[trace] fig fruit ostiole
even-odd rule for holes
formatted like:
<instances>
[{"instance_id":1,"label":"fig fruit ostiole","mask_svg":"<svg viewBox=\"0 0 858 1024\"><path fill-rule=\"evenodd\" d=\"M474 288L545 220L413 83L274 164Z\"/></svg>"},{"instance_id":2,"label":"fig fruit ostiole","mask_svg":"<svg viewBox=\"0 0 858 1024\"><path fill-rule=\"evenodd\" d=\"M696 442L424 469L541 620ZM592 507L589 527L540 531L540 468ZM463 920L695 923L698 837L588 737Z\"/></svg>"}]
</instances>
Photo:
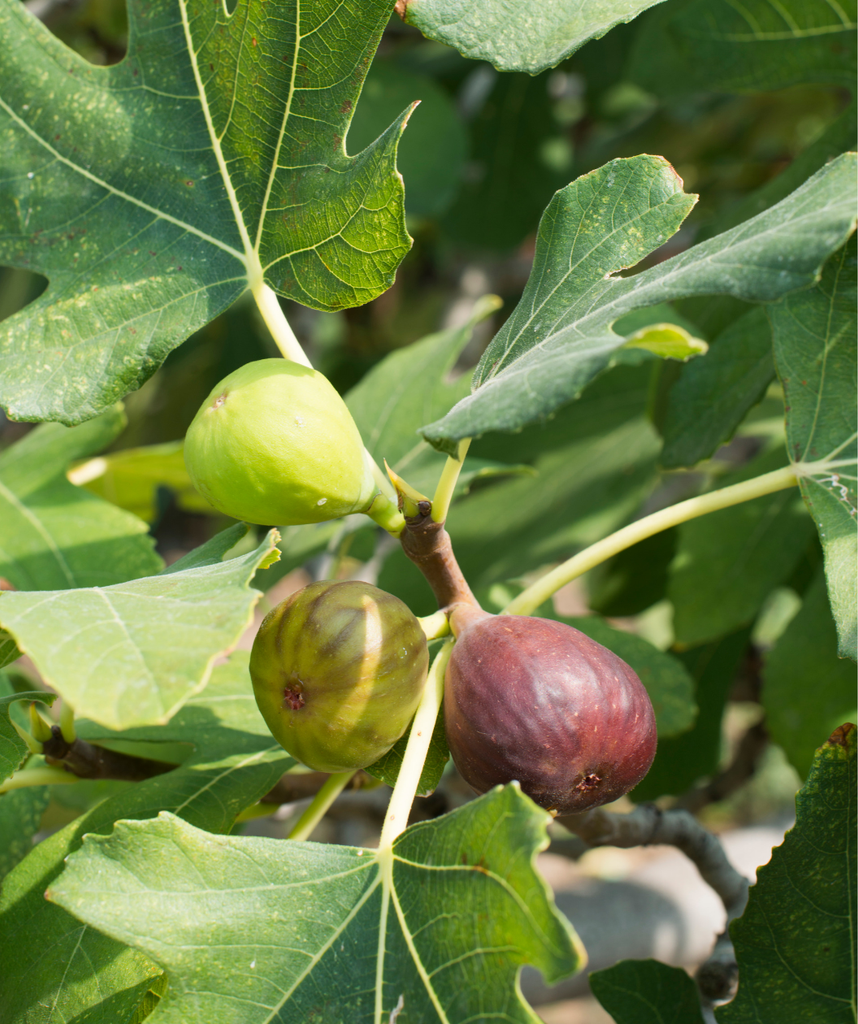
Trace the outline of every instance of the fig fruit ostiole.
<instances>
[{"instance_id":1,"label":"fig fruit ostiole","mask_svg":"<svg viewBox=\"0 0 858 1024\"><path fill-rule=\"evenodd\" d=\"M401 600L371 585L356 581L315 583L292 595L265 616L255 639L249 661L256 703L272 734L285 749L310 769L332 773L367 767L386 753L405 732L421 698L428 670L428 643L418 620Z\"/></svg>"},{"instance_id":2,"label":"fig fruit ostiole","mask_svg":"<svg viewBox=\"0 0 858 1024\"><path fill-rule=\"evenodd\" d=\"M270 358L246 364L223 379L208 396L187 431L184 448L185 461L194 486L215 508L234 518L261 525L297 525L326 521L369 509L378 491L371 464L354 420L338 393L323 375L308 367L283 359Z\"/></svg>"},{"instance_id":3,"label":"fig fruit ostiole","mask_svg":"<svg viewBox=\"0 0 858 1024\"><path fill-rule=\"evenodd\" d=\"M635 672L615 654L572 627L558 621L523 616L491 615L474 606L460 605L453 610L451 625L457 640L446 671L444 705L447 740L455 765L468 784L479 794L498 784L518 780L523 791L541 806L559 815L581 812L617 799L643 780L652 763L656 748L656 725L650 698Z\"/></svg>"}]
</instances>

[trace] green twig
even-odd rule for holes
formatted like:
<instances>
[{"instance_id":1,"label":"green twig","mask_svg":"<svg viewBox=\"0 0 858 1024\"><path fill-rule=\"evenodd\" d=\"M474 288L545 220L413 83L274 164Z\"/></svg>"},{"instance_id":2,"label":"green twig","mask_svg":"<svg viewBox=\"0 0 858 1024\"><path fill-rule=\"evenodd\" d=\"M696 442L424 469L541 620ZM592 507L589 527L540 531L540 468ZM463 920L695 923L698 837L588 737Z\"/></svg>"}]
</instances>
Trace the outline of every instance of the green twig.
<instances>
[{"instance_id":1,"label":"green twig","mask_svg":"<svg viewBox=\"0 0 858 1024\"><path fill-rule=\"evenodd\" d=\"M308 839L329 808L356 772L348 771L332 774L320 789L288 835L288 839L300 841Z\"/></svg>"},{"instance_id":2,"label":"green twig","mask_svg":"<svg viewBox=\"0 0 858 1024\"><path fill-rule=\"evenodd\" d=\"M459 442L456 458L448 457L437 486L432 502L432 518L434 522L442 523L446 521L456 484L462 469L465 457L471 442L471 438L465 438Z\"/></svg>"},{"instance_id":3,"label":"green twig","mask_svg":"<svg viewBox=\"0 0 858 1024\"><path fill-rule=\"evenodd\" d=\"M8 792L12 790L35 786L73 783L78 781L78 777L72 773L59 769L47 767L24 769L18 772L0 784L0 794Z\"/></svg>"},{"instance_id":4,"label":"green twig","mask_svg":"<svg viewBox=\"0 0 858 1024\"><path fill-rule=\"evenodd\" d=\"M63 739L70 744L74 743L76 736L75 718L73 709L67 700L63 700L60 710L60 716L59 725Z\"/></svg>"},{"instance_id":5,"label":"green twig","mask_svg":"<svg viewBox=\"0 0 858 1024\"><path fill-rule=\"evenodd\" d=\"M616 554L657 533L691 519L796 485L798 468L791 466L774 471L737 484L684 501L659 511L632 523L580 552L529 586L507 605L502 614L529 615L565 585Z\"/></svg>"},{"instance_id":6,"label":"green twig","mask_svg":"<svg viewBox=\"0 0 858 1024\"><path fill-rule=\"evenodd\" d=\"M437 654L430 668L425 689L413 721L403 760L386 815L379 843L379 852L388 849L407 826L408 817L417 789L432 737L435 724L442 702L446 667L454 646L452 641L447 641Z\"/></svg>"}]
</instances>

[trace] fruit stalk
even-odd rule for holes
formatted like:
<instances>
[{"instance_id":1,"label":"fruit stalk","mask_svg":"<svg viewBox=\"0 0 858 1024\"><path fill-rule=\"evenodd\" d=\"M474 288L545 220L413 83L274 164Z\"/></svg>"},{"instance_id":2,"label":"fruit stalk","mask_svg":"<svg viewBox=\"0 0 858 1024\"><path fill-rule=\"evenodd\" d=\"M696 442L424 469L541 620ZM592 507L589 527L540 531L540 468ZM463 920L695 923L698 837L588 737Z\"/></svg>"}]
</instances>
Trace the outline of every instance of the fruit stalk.
<instances>
[{"instance_id":1,"label":"fruit stalk","mask_svg":"<svg viewBox=\"0 0 858 1024\"><path fill-rule=\"evenodd\" d=\"M463 603L476 606L478 603L464 577L455 557L450 539L443 522L436 522L432 517L432 506L430 502L421 502L418 516L406 517L406 525L400 539L404 553L420 570L429 584L441 610L448 611L456 604Z\"/></svg>"}]
</instances>

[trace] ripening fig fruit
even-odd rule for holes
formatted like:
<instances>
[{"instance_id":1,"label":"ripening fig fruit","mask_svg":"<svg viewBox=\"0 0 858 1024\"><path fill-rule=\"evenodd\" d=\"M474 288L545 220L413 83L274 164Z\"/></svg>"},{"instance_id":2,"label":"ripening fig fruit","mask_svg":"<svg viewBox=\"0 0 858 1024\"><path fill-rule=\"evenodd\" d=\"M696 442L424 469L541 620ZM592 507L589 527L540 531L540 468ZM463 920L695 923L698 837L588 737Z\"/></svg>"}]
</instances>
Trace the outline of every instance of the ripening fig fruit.
<instances>
[{"instance_id":1,"label":"ripening fig fruit","mask_svg":"<svg viewBox=\"0 0 858 1024\"><path fill-rule=\"evenodd\" d=\"M324 521L367 510L377 491L370 462L357 428L341 397L323 375L308 367L283 359L272 358L249 363L224 378L207 398L188 429L184 447L185 461L194 486L218 510L237 519L264 525L297 525Z\"/></svg>"},{"instance_id":2,"label":"ripening fig fruit","mask_svg":"<svg viewBox=\"0 0 858 1024\"><path fill-rule=\"evenodd\" d=\"M281 745L307 767L323 772L339 772L366 767L385 754L405 732L419 702L427 676L428 652L426 637L416 617L400 599L361 581L313 583L290 597L265 616L254 642L249 665L257 704L271 732Z\"/></svg>"},{"instance_id":3,"label":"ripening fig fruit","mask_svg":"<svg viewBox=\"0 0 858 1024\"><path fill-rule=\"evenodd\" d=\"M452 621L457 638L445 677L445 724L449 748L460 774L479 794L498 784L518 780L523 791L539 805L557 814L577 813L617 799L641 781L651 766L656 750L656 724L650 698L635 672L619 657L578 630L557 621L522 616L492 615L470 608L458 625L455 614Z\"/></svg>"}]
</instances>

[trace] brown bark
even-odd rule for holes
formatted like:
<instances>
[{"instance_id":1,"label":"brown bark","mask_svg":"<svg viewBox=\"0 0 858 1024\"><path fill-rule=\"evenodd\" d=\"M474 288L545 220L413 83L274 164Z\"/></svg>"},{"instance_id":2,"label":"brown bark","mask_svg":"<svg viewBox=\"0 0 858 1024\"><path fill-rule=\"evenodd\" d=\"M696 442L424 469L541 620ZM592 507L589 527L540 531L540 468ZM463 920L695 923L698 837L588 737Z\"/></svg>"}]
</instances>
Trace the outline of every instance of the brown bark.
<instances>
[{"instance_id":1,"label":"brown bark","mask_svg":"<svg viewBox=\"0 0 858 1024\"><path fill-rule=\"evenodd\" d=\"M79 738L70 743L64 739L58 725L51 728L52 737L43 743L45 759L49 765L62 767L81 778L102 778L132 781L141 781L171 771L177 765L124 754L93 745Z\"/></svg>"},{"instance_id":2,"label":"brown bark","mask_svg":"<svg viewBox=\"0 0 858 1024\"><path fill-rule=\"evenodd\" d=\"M477 602L460 569L454 554L449 536L443 523L434 522L431 517L431 503L421 501L419 515L406 518L406 526L400 538L403 550L407 556L421 571L432 589L440 610L448 611L454 604L463 603L477 606Z\"/></svg>"}]
</instances>

